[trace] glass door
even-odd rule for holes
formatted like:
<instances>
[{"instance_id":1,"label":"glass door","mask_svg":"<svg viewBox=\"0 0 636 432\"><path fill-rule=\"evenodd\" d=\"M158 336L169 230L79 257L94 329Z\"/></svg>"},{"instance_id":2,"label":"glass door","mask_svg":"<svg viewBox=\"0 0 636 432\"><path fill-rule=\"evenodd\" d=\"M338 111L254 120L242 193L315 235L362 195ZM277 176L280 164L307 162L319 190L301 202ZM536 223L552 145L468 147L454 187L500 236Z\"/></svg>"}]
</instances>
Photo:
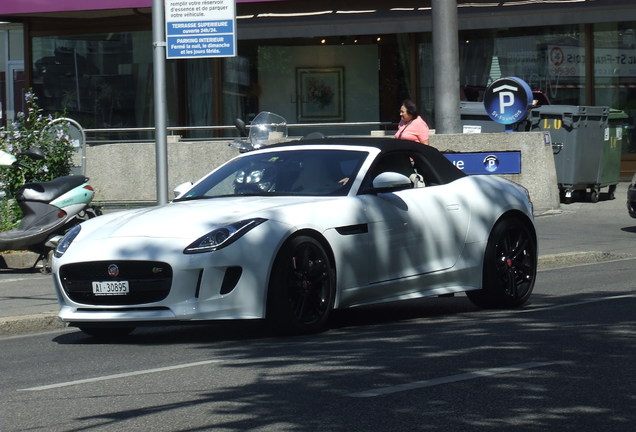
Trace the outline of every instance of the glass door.
<instances>
[{"instance_id":1,"label":"glass door","mask_svg":"<svg viewBox=\"0 0 636 432\"><path fill-rule=\"evenodd\" d=\"M16 113L24 110L25 77L23 61L9 61L6 79L7 77L7 93L5 113L6 113L6 121L12 121L15 117Z\"/></svg>"}]
</instances>

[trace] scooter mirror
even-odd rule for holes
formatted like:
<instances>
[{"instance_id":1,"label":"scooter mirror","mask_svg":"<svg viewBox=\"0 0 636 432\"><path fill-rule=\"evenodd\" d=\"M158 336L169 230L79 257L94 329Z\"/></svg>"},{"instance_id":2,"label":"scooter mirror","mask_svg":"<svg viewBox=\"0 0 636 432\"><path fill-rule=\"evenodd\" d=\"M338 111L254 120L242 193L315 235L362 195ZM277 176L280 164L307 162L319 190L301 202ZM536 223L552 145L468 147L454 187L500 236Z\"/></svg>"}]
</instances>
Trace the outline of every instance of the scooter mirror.
<instances>
[{"instance_id":1,"label":"scooter mirror","mask_svg":"<svg viewBox=\"0 0 636 432\"><path fill-rule=\"evenodd\" d=\"M41 149L34 147L20 153L20 155L23 155L35 160L41 160L45 159L45 156Z\"/></svg>"},{"instance_id":2,"label":"scooter mirror","mask_svg":"<svg viewBox=\"0 0 636 432\"><path fill-rule=\"evenodd\" d=\"M249 135L248 134L245 123L242 119L238 118L235 121L235 125L238 130L241 137L246 137Z\"/></svg>"}]
</instances>

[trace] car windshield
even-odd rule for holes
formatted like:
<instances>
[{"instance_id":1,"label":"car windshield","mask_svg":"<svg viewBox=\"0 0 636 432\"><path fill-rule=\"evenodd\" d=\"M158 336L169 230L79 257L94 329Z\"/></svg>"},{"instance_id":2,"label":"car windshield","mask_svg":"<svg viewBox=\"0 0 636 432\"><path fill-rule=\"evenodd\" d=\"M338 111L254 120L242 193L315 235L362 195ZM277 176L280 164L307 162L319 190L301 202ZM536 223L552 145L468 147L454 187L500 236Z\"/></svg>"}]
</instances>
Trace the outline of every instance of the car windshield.
<instances>
[{"instance_id":1,"label":"car windshield","mask_svg":"<svg viewBox=\"0 0 636 432\"><path fill-rule=\"evenodd\" d=\"M364 151L327 149L295 149L254 153L249 153L223 166L208 176L176 201L226 196L249 195L299 195L322 196L341 196L346 195L368 153Z\"/></svg>"}]
</instances>

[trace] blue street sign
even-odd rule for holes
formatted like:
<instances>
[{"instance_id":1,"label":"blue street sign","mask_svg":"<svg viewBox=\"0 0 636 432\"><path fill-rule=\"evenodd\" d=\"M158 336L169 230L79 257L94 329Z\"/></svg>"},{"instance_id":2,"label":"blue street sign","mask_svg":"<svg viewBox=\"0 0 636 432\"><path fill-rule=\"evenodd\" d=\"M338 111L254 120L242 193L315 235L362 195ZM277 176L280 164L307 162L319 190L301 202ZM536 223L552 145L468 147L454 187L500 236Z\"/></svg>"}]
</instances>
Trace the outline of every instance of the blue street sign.
<instances>
[{"instance_id":1,"label":"blue street sign","mask_svg":"<svg viewBox=\"0 0 636 432\"><path fill-rule=\"evenodd\" d=\"M234 0L166 0L166 57L170 59L187 58L226 57L236 56L236 28L235 5Z\"/></svg>"},{"instance_id":2,"label":"blue street sign","mask_svg":"<svg viewBox=\"0 0 636 432\"><path fill-rule=\"evenodd\" d=\"M467 174L473 175L478 174L517 174L521 173L521 152L517 151L510 151L508 152L470 153L445 153L444 156L454 164L458 168Z\"/></svg>"}]
</instances>

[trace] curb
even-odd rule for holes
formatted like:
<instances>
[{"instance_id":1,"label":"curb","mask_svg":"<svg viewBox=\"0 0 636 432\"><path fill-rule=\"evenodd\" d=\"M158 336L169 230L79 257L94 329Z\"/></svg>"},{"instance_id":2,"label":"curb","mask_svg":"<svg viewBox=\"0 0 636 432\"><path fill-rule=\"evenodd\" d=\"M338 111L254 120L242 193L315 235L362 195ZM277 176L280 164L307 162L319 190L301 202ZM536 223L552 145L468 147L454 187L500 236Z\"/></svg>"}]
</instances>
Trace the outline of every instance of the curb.
<instances>
[{"instance_id":1,"label":"curb","mask_svg":"<svg viewBox=\"0 0 636 432\"><path fill-rule=\"evenodd\" d=\"M19 316L15 317L0 318L0 336L14 335L18 334L35 332L49 330L58 329L66 327L66 323L59 320L57 316L57 312L46 312L40 314Z\"/></svg>"},{"instance_id":2,"label":"curb","mask_svg":"<svg viewBox=\"0 0 636 432\"><path fill-rule=\"evenodd\" d=\"M584 251L580 252L571 252L549 255L539 256L538 261L537 270L546 270L555 268L572 266L586 264L590 264L608 261L632 258L636 257L635 254L592 251Z\"/></svg>"},{"instance_id":3,"label":"curb","mask_svg":"<svg viewBox=\"0 0 636 432\"><path fill-rule=\"evenodd\" d=\"M0 253L0 269L18 269L37 268L40 264L38 261L39 255L35 253L31 252L16 252L12 253Z\"/></svg>"}]
</instances>

